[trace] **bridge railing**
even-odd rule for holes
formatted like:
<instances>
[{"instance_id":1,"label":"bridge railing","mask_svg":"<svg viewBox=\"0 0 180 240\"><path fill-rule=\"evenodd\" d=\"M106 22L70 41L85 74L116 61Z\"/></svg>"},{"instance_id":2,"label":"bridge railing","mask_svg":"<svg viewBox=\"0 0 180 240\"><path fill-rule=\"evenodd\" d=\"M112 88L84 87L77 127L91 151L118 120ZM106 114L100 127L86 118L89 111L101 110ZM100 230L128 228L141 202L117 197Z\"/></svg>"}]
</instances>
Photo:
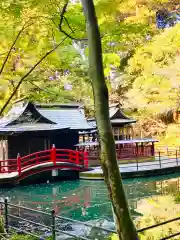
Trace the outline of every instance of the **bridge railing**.
<instances>
[{"instance_id":1,"label":"bridge railing","mask_svg":"<svg viewBox=\"0 0 180 240\"><path fill-rule=\"evenodd\" d=\"M45 151L41 151L30 154L22 157L18 154L17 159L18 168L19 174L23 171L30 168L31 167L33 167L37 165L49 162L53 159L51 159L51 154L52 150L43 150Z\"/></svg>"},{"instance_id":2,"label":"bridge railing","mask_svg":"<svg viewBox=\"0 0 180 240\"><path fill-rule=\"evenodd\" d=\"M50 237L55 240L57 236L62 235L70 236L74 239L90 240L91 239L99 239L98 237L105 239L113 234L117 234L115 230L109 229L88 223L89 222L83 222L65 217L60 216L56 216L54 209L49 213L10 203L5 198L5 201L0 203L3 209L2 213L4 218L5 227L7 235L13 230L19 234L26 234L34 237L38 239L46 239ZM173 238L180 235L178 227L180 219L180 215L179 217L162 222L137 230L138 234L144 234L147 230L155 229L161 226L167 225L173 223L177 223L177 232L171 231L164 237L159 240L175 239ZM70 224L75 225L79 228L89 230L80 233L79 235L71 231ZM97 236L88 236L86 232L92 232L90 231L95 228ZM39 222L37 217L34 221L35 216L39 217L41 220ZM42 217L42 216L45 216L44 222ZM33 218L30 217L33 212ZM64 226L68 226L67 228ZM104 236L104 238L101 237Z\"/></svg>"},{"instance_id":3,"label":"bridge railing","mask_svg":"<svg viewBox=\"0 0 180 240\"><path fill-rule=\"evenodd\" d=\"M10 173L17 172L17 159L10 159L6 160L0 160L0 173Z\"/></svg>"},{"instance_id":4,"label":"bridge railing","mask_svg":"<svg viewBox=\"0 0 180 240\"><path fill-rule=\"evenodd\" d=\"M0 161L0 173L9 173L18 172L19 176L20 176L22 172L27 170L28 169L33 168L38 165L48 164L48 162L50 166L55 166L59 163L71 163L81 167L88 168L88 156L86 152L82 152L74 150L66 149L57 149L54 144L52 148L52 149L40 151L21 157L19 153L17 156L17 159L13 159L3 160Z\"/></svg>"}]
</instances>

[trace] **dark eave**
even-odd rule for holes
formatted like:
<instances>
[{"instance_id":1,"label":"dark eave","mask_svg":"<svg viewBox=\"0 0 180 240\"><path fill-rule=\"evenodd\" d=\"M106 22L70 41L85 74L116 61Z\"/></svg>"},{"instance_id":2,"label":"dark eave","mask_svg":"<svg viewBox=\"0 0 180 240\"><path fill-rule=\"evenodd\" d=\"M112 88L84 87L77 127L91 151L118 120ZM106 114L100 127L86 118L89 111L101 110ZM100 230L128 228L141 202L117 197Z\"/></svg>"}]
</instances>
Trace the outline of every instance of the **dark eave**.
<instances>
[{"instance_id":1,"label":"dark eave","mask_svg":"<svg viewBox=\"0 0 180 240\"><path fill-rule=\"evenodd\" d=\"M132 119L125 115L121 109L119 108L118 104L114 104L110 106L109 111L110 120L113 125L118 124L116 125L120 124L123 125L132 123L136 123L136 120ZM87 121L93 126L97 125L96 124L96 122L95 118L88 118Z\"/></svg>"},{"instance_id":2,"label":"dark eave","mask_svg":"<svg viewBox=\"0 0 180 240\"><path fill-rule=\"evenodd\" d=\"M93 129L95 130L83 131L79 131L79 135L83 135L90 134L97 133L97 129Z\"/></svg>"},{"instance_id":3,"label":"dark eave","mask_svg":"<svg viewBox=\"0 0 180 240\"><path fill-rule=\"evenodd\" d=\"M119 107L113 106L114 107L110 107L109 113L110 117L111 120L116 119L125 120L129 120L135 122L137 121L132 119L131 119L123 113L123 112Z\"/></svg>"},{"instance_id":4,"label":"dark eave","mask_svg":"<svg viewBox=\"0 0 180 240\"><path fill-rule=\"evenodd\" d=\"M51 104L47 103L48 104L44 103L40 104L42 103L35 103L35 106L38 108L52 108L50 109L57 108L62 108L63 110L63 108L67 109L65 108L72 109L83 108L83 106L79 104L75 103L62 104L56 103Z\"/></svg>"},{"instance_id":5,"label":"dark eave","mask_svg":"<svg viewBox=\"0 0 180 240\"><path fill-rule=\"evenodd\" d=\"M130 119L112 119L111 122L113 125L124 124L122 125L127 124L136 123L136 120Z\"/></svg>"},{"instance_id":6,"label":"dark eave","mask_svg":"<svg viewBox=\"0 0 180 240\"><path fill-rule=\"evenodd\" d=\"M4 127L0 127L0 135L11 135L16 133L31 132L45 131L62 130L62 131L70 128L66 127L62 127L58 125L54 124L46 124L36 123L34 124L20 124Z\"/></svg>"}]
</instances>

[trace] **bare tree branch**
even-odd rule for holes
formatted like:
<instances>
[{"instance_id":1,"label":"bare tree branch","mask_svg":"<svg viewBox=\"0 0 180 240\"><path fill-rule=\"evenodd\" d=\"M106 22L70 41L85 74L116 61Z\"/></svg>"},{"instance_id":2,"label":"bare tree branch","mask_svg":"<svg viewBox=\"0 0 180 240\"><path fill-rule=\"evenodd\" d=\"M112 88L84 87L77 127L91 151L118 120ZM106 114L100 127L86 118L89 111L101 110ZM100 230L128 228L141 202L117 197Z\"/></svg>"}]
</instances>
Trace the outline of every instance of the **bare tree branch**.
<instances>
[{"instance_id":1,"label":"bare tree branch","mask_svg":"<svg viewBox=\"0 0 180 240\"><path fill-rule=\"evenodd\" d=\"M15 45L20 36L25 29L29 27L33 24L33 22L29 22L38 18L48 18L49 20L51 19L45 16L37 16L35 17L30 17L24 24L21 29L18 33L9 50L10 51L5 52L1 54L0 55L1 56L7 53L6 57L5 57L4 61L0 70L0 75L1 75L8 60Z\"/></svg>"},{"instance_id":2,"label":"bare tree branch","mask_svg":"<svg viewBox=\"0 0 180 240\"><path fill-rule=\"evenodd\" d=\"M62 11L60 14L60 20L59 27L61 27L63 22L63 19L67 9L68 5L69 2L67 0L66 4L64 4Z\"/></svg>"},{"instance_id":3,"label":"bare tree branch","mask_svg":"<svg viewBox=\"0 0 180 240\"><path fill-rule=\"evenodd\" d=\"M30 80L26 80L41 91L48 93L48 94L57 96L57 94L53 94L53 93L47 90L40 87L32 81Z\"/></svg>"},{"instance_id":4,"label":"bare tree branch","mask_svg":"<svg viewBox=\"0 0 180 240\"><path fill-rule=\"evenodd\" d=\"M68 5L69 1L67 1L64 5L61 13L60 14L60 21L58 25L59 29L59 31L63 33L65 35L72 40L79 41L88 40L86 39L81 39L73 37L71 35L72 32L74 32L70 26L70 25L66 17L64 16L66 12ZM64 30L63 30L62 26L63 22L64 18L66 22L71 31L71 33L69 33L68 33Z\"/></svg>"},{"instance_id":5,"label":"bare tree branch","mask_svg":"<svg viewBox=\"0 0 180 240\"><path fill-rule=\"evenodd\" d=\"M64 15L63 17L67 24L69 28L72 32L73 34L75 32L70 25L66 17Z\"/></svg>"},{"instance_id":6,"label":"bare tree branch","mask_svg":"<svg viewBox=\"0 0 180 240\"><path fill-rule=\"evenodd\" d=\"M59 26L59 28L60 32L64 33L67 37L73 40L77 40L68 33L62 29L62 27L64 16L66 12L66 10L68 6L68 0L66 4L64 4L61 14L60 12L60 22L58 26Z\"/></svg>"},{"instance_id":7,"label":"bare tree branch","mask_svg":"<svg viewBox=\"0 0 180 240\"><path fill-rule=\"evenodd\" d=\"M7 62L14 47L21 34L25 29L31 25L32 25L32 23L27 25L27 22L26 22L18 33L8 52L7 51L7 55L4 60L4 61L0 70L0 75L1 75Z\"/></svg>"},{"instance_id":8,"label":"bare tree branch","mask_svg":"<svg viewBox=\"0 0 180 240\"><path fill-rule=\"evenodd\" d=\"M67 35L63 40L52 49L45 54L30 70L21 78L16 87L4 105L0 111L0 116L1 116L6 108L10 102L11 100L14 96L24 80L30 75L33 71L44 59L58 48L67 38Z\"/></svg>"}]
</instances>

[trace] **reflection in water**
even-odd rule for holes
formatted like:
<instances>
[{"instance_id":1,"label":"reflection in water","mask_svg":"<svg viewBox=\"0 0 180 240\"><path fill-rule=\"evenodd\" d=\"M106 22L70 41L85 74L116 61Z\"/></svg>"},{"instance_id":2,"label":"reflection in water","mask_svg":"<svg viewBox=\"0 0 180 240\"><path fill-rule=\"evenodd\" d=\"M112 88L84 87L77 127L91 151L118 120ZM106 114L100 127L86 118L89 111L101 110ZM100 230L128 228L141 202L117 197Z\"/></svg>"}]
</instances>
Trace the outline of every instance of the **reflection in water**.
<instances>
[{"instance_id":1,"label":"reflection in water","mask_svg":"<svg viewBox=\"0 0 180 240\"><path fill-rule=\"evenodd\" d=\"M104 182L100 181L82 181L61 182L52 184L45 184L14 188L12 189L0 189L0 195L2 198L7 197L14 203L49 212L51 209L55 209L57 215L61 215L83 221L102 220L108 222L113 222L112 209ZM159 178L140 179L124 180L124 186L133 218L140 218L146 214L150 214L144 209L152 209L153 201L160 199L159 210L163 211L165 207L167 212L171 209L172 204L163 204L168 195L170 197L167 201L174 201L175 207L179 213L179 201L176 200L180 198L179 192L180 188L180 174L178 175L170 175Z\"/></svg>"}]
</instances>

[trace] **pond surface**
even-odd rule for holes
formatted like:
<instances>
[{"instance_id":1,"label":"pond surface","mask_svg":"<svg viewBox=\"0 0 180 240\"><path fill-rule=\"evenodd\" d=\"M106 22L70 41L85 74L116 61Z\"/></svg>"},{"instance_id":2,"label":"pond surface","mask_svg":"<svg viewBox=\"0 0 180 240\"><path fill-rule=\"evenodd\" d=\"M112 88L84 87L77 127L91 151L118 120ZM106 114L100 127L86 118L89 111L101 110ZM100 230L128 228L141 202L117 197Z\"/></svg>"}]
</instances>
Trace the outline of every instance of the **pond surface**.
<instances>
[{"instance_id":1,"label":"pond surface","mask_svg":"<svg viewBox=\"0 0 180 240\"><path fill-rule=\"evenodd\" d=\"M105 220L112 223L113 221L112 208L108 196L106 187L103 181L94 181L81 180L77 181L69 181L50 184L33 185L29 186L23 186L10 189L0 189L0 197L3 198L8 197L11 203L18 204L49 212L54 208L58 215L64 216L82 221ZM151 213L156 210L162 213L164 211L169 212L169 216L172 218L175 214L180 213L179 205L180 199L179 191L180 189L180 173L153 178L143 178L128 180L123 180L125 190L133 218L140 218Z\"/></svg>"}]
</instances>

